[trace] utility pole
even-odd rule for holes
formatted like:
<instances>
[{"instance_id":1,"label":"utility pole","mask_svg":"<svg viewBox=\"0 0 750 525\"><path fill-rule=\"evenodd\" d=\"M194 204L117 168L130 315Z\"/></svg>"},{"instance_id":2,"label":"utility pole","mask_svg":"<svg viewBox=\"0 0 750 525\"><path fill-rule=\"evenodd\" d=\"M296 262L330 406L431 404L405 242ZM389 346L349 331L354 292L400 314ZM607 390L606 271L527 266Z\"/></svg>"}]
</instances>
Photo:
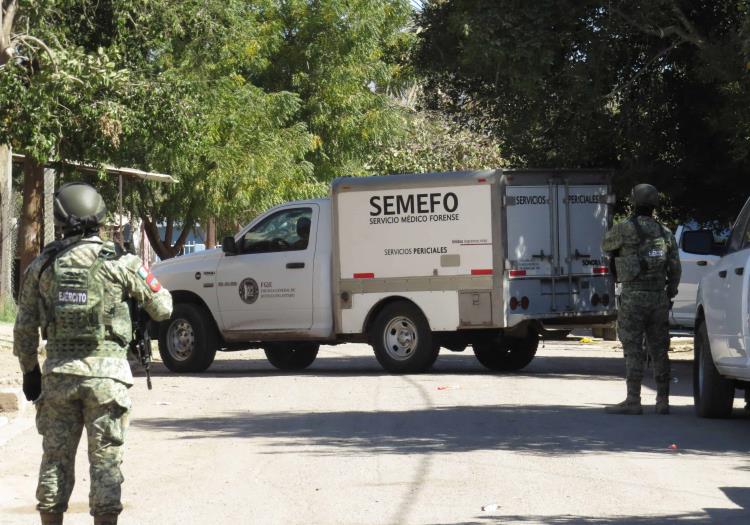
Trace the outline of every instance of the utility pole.
<instances>
[{"instance_id":1,"label":"utility pole","mask_svg":"<svg viewBox=\"0 0 750 525\"><path fill-rule=\"evenodd\" d=\"M12 251L13 241L11 237L12 227L12 203L13 199L12 186L12 152L10 146L0 145L0 307L11 298L13 293L12 282L13 255Z\"/></svg>"}]
</instances>

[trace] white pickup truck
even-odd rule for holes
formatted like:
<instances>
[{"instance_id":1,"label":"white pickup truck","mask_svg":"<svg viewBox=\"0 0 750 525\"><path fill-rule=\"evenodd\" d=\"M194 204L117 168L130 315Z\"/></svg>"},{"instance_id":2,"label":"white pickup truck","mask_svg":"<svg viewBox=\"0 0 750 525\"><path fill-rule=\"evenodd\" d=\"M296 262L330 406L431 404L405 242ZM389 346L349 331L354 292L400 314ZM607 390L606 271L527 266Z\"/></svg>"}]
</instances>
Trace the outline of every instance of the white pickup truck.
<instances>
[{"instance_id":1,"label":"white pickup truck","mask_svg":"<svg viewBox=\"0 0 750 525\"><path fill-rule=\"evenodd\" d=\"M174 316L159 326L159 350L166 367L177 372L204 371L212 362L217 350L263 348L270 363L280 369L304 369L315 360L320 345L353 341L370 343L381 366L393 373L423 372L433 364L441 347L458 352L470 345L479 361L492 370L517 370L529 364L536 352L539 336L547 327L564 328L605 324L615 318L614 283L599 245L610 222L613 202L608 173L599 171L495 171L336 179L332 185L330 198L281 204L258 217L234 236L225 238L221 248L160 262L152 270L174 296Z\"/></svg>"},{"instance_id":2,"label":"white pickup truck","mask_svg":"<svg viewBox=\"0 0 750 525\"><path fill-rule=\"evenodd\" d=\"M714 263L701 280L697 291L694 351L694 401L697 414L702 417L729 417L732 411L735 388L750 388L750 260L750 199L748 199L733 227L722 256ZM703 230L683 233L682 250L699 255L711 255L714 251L713 235L708 231Z\"/></svg>"},{"instance_id":3,"label":"white pickup truck","mask_svg":"<svg viewBox=\"0 0 750 525\"><path fill-rule=\"evenodd\" d=\"M683 237L686 232L695 230L685 225L679 225L675 232L675 237L679 247L679 256L682 268L682 274L677 294L670 312L670 326L673 334L683 332L687 335L693 332L696 315L696 300L699 282L720 258L720 244L714 241L709 252L698 254L685 251L683 247ZM704 239L708 238L704 232Z\"/></svg>"}]
</instances>

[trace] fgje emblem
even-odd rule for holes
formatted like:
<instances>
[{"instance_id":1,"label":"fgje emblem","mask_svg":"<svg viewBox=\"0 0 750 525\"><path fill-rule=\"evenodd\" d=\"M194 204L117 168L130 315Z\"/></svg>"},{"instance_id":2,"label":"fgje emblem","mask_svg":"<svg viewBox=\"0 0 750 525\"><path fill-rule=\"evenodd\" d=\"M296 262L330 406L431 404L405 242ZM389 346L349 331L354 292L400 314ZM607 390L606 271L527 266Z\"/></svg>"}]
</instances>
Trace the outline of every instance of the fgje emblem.
<instances>
[{"instance_id":1,"label":"fgje emblem","mask_svg":"<svg viewBox=\"0 0 750 525\"><path fill-rule=\"evenodd\" d=\"M244 278L240 283L238 289L241 300L247 304L252 304L258 299L259 293L259 288L256 281L251 278Z\"/></svg>"}]
</instances>

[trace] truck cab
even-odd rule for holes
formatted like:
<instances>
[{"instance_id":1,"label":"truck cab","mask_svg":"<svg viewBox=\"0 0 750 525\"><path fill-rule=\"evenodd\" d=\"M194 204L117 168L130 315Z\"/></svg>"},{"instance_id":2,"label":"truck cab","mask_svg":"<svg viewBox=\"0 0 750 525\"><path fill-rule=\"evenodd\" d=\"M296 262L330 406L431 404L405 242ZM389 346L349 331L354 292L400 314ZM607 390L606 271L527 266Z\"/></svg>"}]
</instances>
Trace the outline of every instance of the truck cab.
<instances>
[{"instance_id":1,"label":"truck cab","mask_svg":"<svg viewBox=\"0 0 750 525\"><path fill-rule=\"evenodd\" d=\"M747 389L750 378L750 317L749 309L750 287L750 199L748 199L733 226L725 248L721 256L707 271L700 282L697 295L694 348L694 398L697 415L704 417L730 417L736 388ZM713 249L710 231L685 232L683 246L686 251L699 255L711 254Z\"/></svg>"}]
</instances>

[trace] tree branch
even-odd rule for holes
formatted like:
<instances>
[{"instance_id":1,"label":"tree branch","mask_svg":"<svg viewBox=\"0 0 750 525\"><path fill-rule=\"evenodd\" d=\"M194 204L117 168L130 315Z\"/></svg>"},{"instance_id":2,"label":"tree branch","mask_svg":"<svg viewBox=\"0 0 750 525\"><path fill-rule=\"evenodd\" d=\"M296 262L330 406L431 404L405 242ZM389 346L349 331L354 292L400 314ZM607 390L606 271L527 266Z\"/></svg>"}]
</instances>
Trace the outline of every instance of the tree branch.
<instances>
[{"instance_id":1,"label":"tree branch","mask_svg":"<svg viewBox=\"0 0 750 525\"><path fill-rule=\"evenodd\" d=\"M619 92L631 85L647 71L652 64L662 57L666 55L681 44L683 42L676 42L658 53L639 69L639 71L624 83L616 85L605 98L610 98Z\"/></svg>"},{"instance_id":2,"label":"tree branch","mask_svg":"<svg viewBox=\"0 0 750 525\"><path fill-rule=\"evenodd\" d=\"M663 28L641 23L632 18L616 7L611 8L613 12L629 24L643 32L663 39L675 36L679 37L679 43L689 42L699 47L705 46L705 41L698 33L679 8L675 6L673 10L681 23L687 30L687 32L677 25L670 25Z\"/></svg>"},{"instance_id":3,"label":"tree branch","mask_svg":"<svg viewBox=\"0 0 750 525\"><path fill-rule=\"evenodd\" d=\"M10 3L6 9L4 15L0 14L0 17L2 24L0 28L2 30L2 34L0 34L0 45L7 46L10 44L10 36L17 8L17 0L11 0ZM8 41L3 42L3 38ZM2 10L0 4L0 12Z\"/></svg>"}]
</instances>

